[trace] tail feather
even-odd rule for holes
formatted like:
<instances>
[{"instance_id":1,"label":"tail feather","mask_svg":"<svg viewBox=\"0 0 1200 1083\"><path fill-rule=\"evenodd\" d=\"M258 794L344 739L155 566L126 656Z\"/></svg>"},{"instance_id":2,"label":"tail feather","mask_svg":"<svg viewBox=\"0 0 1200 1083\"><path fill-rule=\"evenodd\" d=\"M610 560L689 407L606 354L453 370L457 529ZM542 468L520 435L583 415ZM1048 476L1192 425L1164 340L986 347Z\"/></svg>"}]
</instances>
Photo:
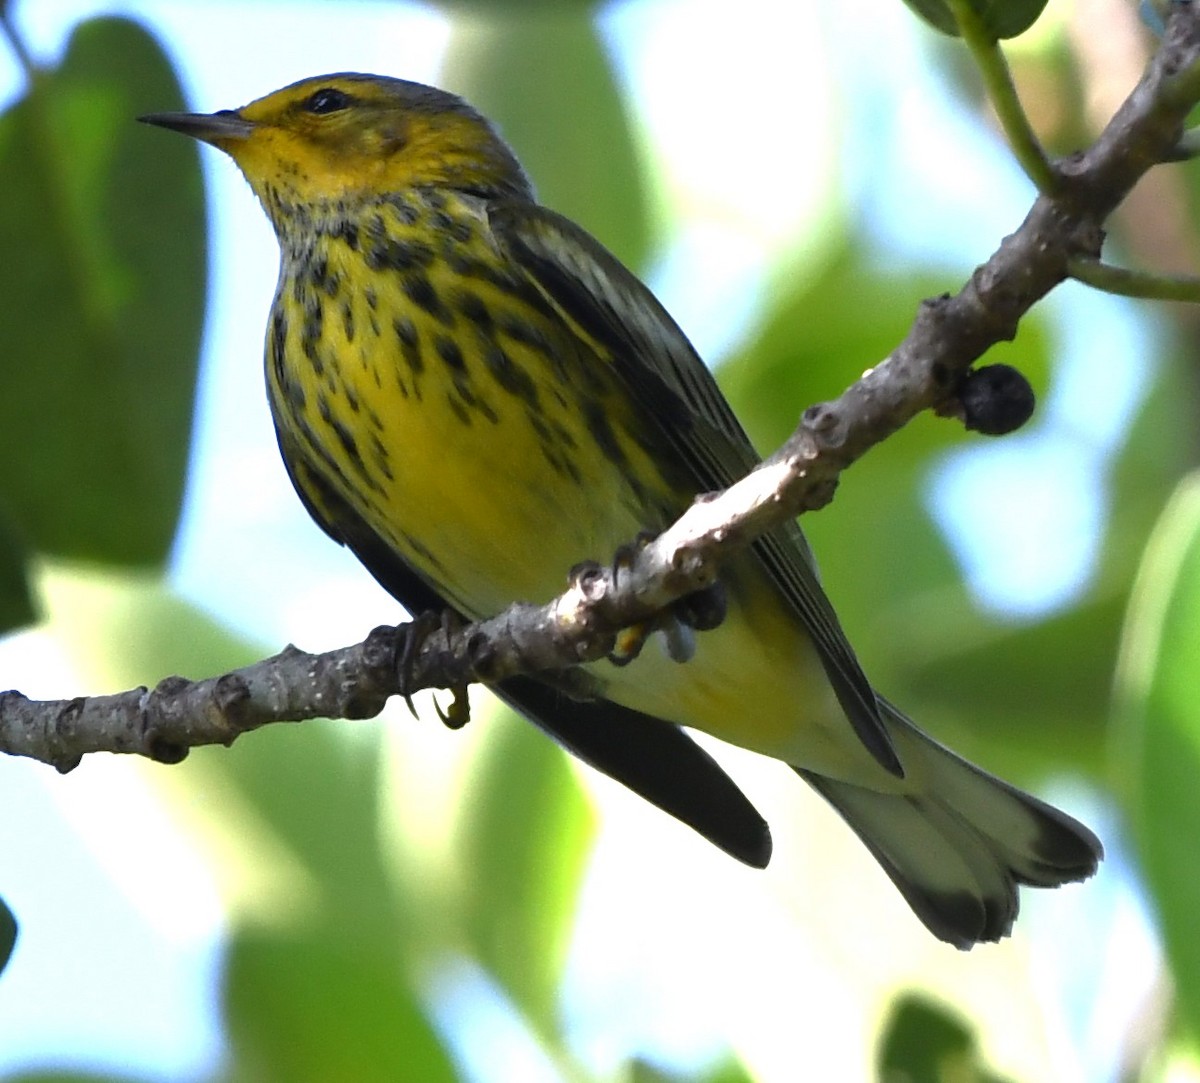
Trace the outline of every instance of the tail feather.
<instances>
[{"instance_id":1,"label":"tail feather","mask_svg":"<svg viewBox=\"0 0 1200 1083\"><path fill-rule=\"evenodd\" d=\"M932 740L882 698L881 710L913 788L908 792L883 792L797 770L839 812L882 866L913 910L934 935L962 949L1008 936L1019 909L1018 884L1052 888L1093 875L1102 856L1102 845L1087 828L1059 810L990 775Z\"/></svg>"}]
</instances>

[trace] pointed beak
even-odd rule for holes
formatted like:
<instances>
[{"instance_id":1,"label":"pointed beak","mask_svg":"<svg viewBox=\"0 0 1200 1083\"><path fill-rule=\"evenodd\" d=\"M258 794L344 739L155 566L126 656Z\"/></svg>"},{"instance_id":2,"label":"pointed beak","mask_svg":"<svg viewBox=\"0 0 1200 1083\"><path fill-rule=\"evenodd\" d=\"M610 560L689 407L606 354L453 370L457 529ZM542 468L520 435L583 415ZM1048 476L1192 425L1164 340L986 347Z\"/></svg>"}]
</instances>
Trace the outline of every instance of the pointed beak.
<instances>
[{"instance_id":1,"label":"pointed beak","mask_svg":"<svg viewBox=\"0 0 1200 1083\"><path fill-rule=\"evenodd\" d=\"M228 144L245 140L254 132L256 125L233 110L223 110L212 114L180 113L160 113L144 115L136 118L141 122L158 126L187 135L225 150Z\"/></svg>"}]
</instances>

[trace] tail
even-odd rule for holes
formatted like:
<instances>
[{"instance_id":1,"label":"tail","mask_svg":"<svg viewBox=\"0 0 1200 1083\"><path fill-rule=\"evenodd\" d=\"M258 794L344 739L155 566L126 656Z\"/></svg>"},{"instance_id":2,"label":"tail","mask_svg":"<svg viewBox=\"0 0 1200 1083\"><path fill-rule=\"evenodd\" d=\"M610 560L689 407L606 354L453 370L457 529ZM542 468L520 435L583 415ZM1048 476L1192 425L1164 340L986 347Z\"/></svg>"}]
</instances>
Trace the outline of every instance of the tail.
<instances>
[{"instance_id":1,"label":"tail","mask_svg":"<svg viewBox=\"0 0 1200 1083\"><path fill-rule=\"evenodd\" d=\"M1055 887L1092 876L1104 852L1091 830L1059 810L984 772L928 737L891 704L880 698L880 709L915 791L907 794L884 793L795 769L837 810L873 854L919 918L935 936L965 951L978 942L996 941L1008 935L1019 910L1018 884Z\"/></svg>"}]
</instances>

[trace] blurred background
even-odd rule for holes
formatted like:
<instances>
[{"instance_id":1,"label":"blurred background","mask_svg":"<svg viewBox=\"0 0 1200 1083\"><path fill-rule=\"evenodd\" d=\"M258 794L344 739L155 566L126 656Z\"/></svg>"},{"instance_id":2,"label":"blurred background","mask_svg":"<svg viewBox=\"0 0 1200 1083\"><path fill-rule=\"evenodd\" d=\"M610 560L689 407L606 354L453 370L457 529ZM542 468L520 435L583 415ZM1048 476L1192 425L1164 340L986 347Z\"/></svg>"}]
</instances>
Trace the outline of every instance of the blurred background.
<instances>
[{"instance_id":1,"label":"blurred background","mask_svg":"<svg viewBox=\"0 0 1200 1083\"><path fill-rule=\"evenodd\" d=\"M1040 409L1026 430L995 442L924 415L855 466L830 507L804 519L830 594L873 682L955 749L1082 816L1103 837L1109 856L1094 881L1051 893L1027 893L1013 939L963 955L929 937L853 835L781 765L709 743L772 824L776 856L765 874L743 868L477 695L472 725L451 734L422 696L419 721L395 706L377 721L273 727L170 767L95 756L66 777L38 764L0 759L0 894L21 924L15 953L0 978L0 1075L7 1079L552 1081L1019 1080L1200 1080L1192 1038L1200 1013L1198 806L1200 645L1197 312L1062 286L990 358L1019 366L1037 389ZM262 387L261 346L278 258L270 228L231 161L131 121L143 111L233 108L305 75L357 69L429 81L464 94L502 127L548 204L578 220L648 280L708 360L763 451L778 445L806 406L833 396L901 340L922 298L956 288L1022 219L1035 194L1007 155L965 51L892 0L823 5L805 0L407 3L0 0L0 628L0 685L52 699L222 672L295 643L314 651L348 644L403 614L303 513L278 460ZM1156 41L1130 0L1052 0L1032 30L1006 45L1031 120L1056 154L1091 139L1135 83ZM1156 169L1111 222L1109 256L1156 269L1195 272L1200 173L1193 164Z\"/></svg>"}]
</instances>

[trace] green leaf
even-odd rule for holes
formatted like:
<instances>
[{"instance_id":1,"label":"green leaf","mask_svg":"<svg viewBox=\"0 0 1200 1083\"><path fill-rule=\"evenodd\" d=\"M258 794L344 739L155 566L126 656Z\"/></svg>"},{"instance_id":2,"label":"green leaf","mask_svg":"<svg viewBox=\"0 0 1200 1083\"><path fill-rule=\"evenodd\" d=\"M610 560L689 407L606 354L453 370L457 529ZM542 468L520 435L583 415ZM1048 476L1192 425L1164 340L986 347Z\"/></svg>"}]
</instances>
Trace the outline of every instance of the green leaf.
<instances>
[{"instance_id":1,"label":"green leaf","mask_svg":"<svg viewBox=\"0 0 1200 1083\"><path fill-rule=\"evenodd\" d=\"M16 944L18 929L16 918L4 900L0 897L0 973L4 970L10 960Z\"/></svg>"},{"instance_id":2,"label":"green leaf","mask_svg":"<svg viewBox=\"0 0 1200 1083\"><path fill-rule=\"evenodd\" d=\"M232 749L205 749L192 755L233 785L317 885L322 926L344 926L346 940L365 946L384 939L399 946L413 937L412 915L384 866L379 827L379 724L316 721L296 726L274 726L240 739ZM343 731L348 725L356 727L353 735Z\"/></svg>"},{"instance_id":3,"label":"green leaf","mask_svg":"<svg viewBox=\"0 0 1200 1083\"><path fill-rule=\"evenodd\" d=\"M1135 587L1125 631L1117 685L1116 712L1119 777L1126 781L1126 800L1146 878L1154 896L1182 1014L1192 1033L1200 1033L1200 943L1195 934L1195 915L1200 909L1200 883L1195 874L1195 843L1200 834L1200 805L1196 800L1196 780L1200 775L1200 620L1200 473L1186 478L1168 504L1147 547Z\"/></svg>"},{"instance_id":4,"label":"green leaf","mask_svg":"<svg viewBox=\"0 0 1200 1083\"><path fill-rule=\"evenodd\" d=\"M943 292L954 277L907 269L898 272L874 260L854 238L849 239L801 283L785 282L773 296L760 333L717 373L723 388L761 451L772 452L793 431L805 407L837 396L867 368L885 358L905 337L924 297ZM830 507L803 519L827 587L852 639L873 672L894 652L894 627L887 614L910 609L914 601L961 589L959 567L923 506L923 487L934 456L971 439L957 423L922 415L847 472ZM1017 340L987 353L987 362L1004 361L1020 369L1040 394L1049 382L1049 349L1041 321L1033 317L1023 323Z\"/></svg>"},{"instance_id":5,"label":"green leaf","mask_svg":"<svg viewBox=\"0 0 1200 1083\"><path fill-rule=\"evenodd\" d=\"M630 1066L629 1083L753 1083L753 1077L745 1067L733 1058L726 1058L702 1069L699 1073L690 1070L685 1074L662 1068L643 1060L635 1060Z\"/></svg>"},{"instance_id":6,"label":"green leaf","mask_svg":"<svg viewBox=\"0 0 1200 1083\"><path fill-rule=\"evenodd\" d=\"M445 65L446 82L497 123L536 185L540 201L578 222L633 268L643 264L651 242L643 179L629 117L606 50L586 5L566 5L549 10L531 10L523 4L510 13L484 12L456 21Z\"/></svg>"},{"instance_id":7,"label":"green leaf","mask_svg":"<svg viewBox=\"0 0 1200 1083\"><path fill-rule=\"evenodd\" d=\"M15 534L12 525L4 516L0 514L0 634L23 626L32 622L36 615L29 579L29 552L23 543Z\"/></svg>"},{"instance_id":8,"label":"green leaf","mask_svg":"<svg viewBox=\"0 0 1200 1083\"><path fill-rule=\"evenodd\" d=\"M793 430L806 406L837 396L867 368L883 359L903 340L915 319L923 298L939 295L962 281L965 271L935 272L910 266L897 269L867 248L858 238L850 235L833 248L822 265L800 278L790 272L773 287L761 328L718 373L723 388L761 451L773 451ZM1020 369L1040 396L1049 384L1050 354L1044 323L1035 313L1022 322L1018 338L988 350L984 363L1004 362ZM964 442L963 427L948 422L920 419L902 431L903 446L896 448L890 439L885 449L866 459L902 457L907 469L940 449Z\"/></svg>"},{"instance_id":9,"label":"green leaf","mask_svg":"<svg viewBox=\"0 0 1200 1083\"><path fill-rule=\"evenodd\" d=\"M958 728L941 729L939 734L962 752L1012 776L1032 780L1051 771L1082 767L1100 776L1105 772L1105 733L1111 711L1111 686L1132 582L1148 536L1192 457L1190 419L1194 409L1188 362L1183 358L1163 366L1109 471L1108 511L1095 579L1085 594L1069 607L1039 621L1008 621L981 614L962 590L950 590L885 609L872 625L879 634L904 644L905 665L895 695L921 719L944 717ZM859 467L847 477L832 510L837 510Z\"/></svg>"},{"instance_id":10,"label":"green leaf","mask_svg":"<svg viewBox=\"0 0 1200 1083\"><path fill-rule=\"evenodd\" d=\"M986 30L997 40L1015 37L1031 27L1041 14L1049 0L966 0L980 18ZM951 5L944 0L904 0L906 5L936 29L948 35L959 36L959 30Z\"/></svg>"},{"instance_id":11,"label":"green leaf","mask_svg":"<svg viewBox=\"0 0 1200 1083\"><path fill-rule=\"evenodd\" d=\"M194 800L218 820L244 812L247 804L317 889L317 898L326 919L344 923L364 939L408 934L407 910L385 868L380 848L378 816L380 723L309 721L295 726L273 725L241 737L231 746L194 749L185 764L173 769L172 781L194 789ZM124 572L105 585L62 578L48 594L51 620L82 664L92 663L105 682L121 687L149 683L176 672L191 678L213 676L250 663L267 653L230 633L204 612L157 583L143 584ZM238 799L229 810L210 795L232 789ZM229 834L237 838L236 822Z\"/></svg>"},{"instance_id":12,"label":"green leaf","mask_svg":"<svg viewBox=\"0 0 1200 1083\"><path fill-rule=\"evenodd\" d=\"M476 957L504 987L546 1041L556 1034L558 987L593 828L591 812L569 768L565 753L527 723L506 711L492 720L499 728L479 769L479 778L465 790L469 797L459 825L459 849L463 874L460 904L468 940Z\"/></svg>"},{"instance_id":13,"label":"green leaf","mask_svg":"<svg viewBox=\"0 0 1200 1083\"><path fill-rule=\"evenodd\" d=\"M1114 545L1101 583L1076 607L1044 622L1009 622L980 611L963 584L961 569L926 509L925 492L930 470L940 455L981 440L954 422L924 414L857 463L842 479L832 505L801 520L844 628L874 683L935 735L994 770L1033 784L1053 771L1084 767L1100 773L1109 693L1128 572ZM719 372L721 383L762 450L772 450L791 432L805 406L836 396L866 368L883 358L905 337L923 297L940 293L958 276L878 263L852 237L806 280L778 290L759 335ZM1017 339L989 351L985 361L1010 363L1026 375L1041 398L1051 383L1052 340L1043 317L1035 311L1023 321ZM1157 474L1133 467L1141 487L1153 490Z\"/></svg>"},{"instance_id":14,"label":"green leaf","mask_svg":"<svg viewBox=\"0 0 1200 1083\"><path fill-rule=\"evenodd\" d=\"M412 1080L424 1083L451 1083L458 1078L446 1052L425 1016L417 996L387 939L351 947L339 938L319 934L290 936L244 931L236 936L229 952L225 982L224 1005L227 1031L237 1059L239 1078L276 1079L299 1083L344 1080L359 1083Z\"/></svg>"},{"instance_id":15,"label":"green leaf","mask_svg":"<svg viewBox=\"0 0 1200 1083\"><path fill-rule=\"evenodd\" d=\"M1104 740L1110 706L1109 693L1125 599L1123 592L1096 589L1075 606L1035 622L1003 621L978 611L964 592L949 593L907 610L897 608L888 624L895 636L903 636L906 667L899 696L908 708L925 719L940 719L948 725L931 726L960 753L982 760L1004 775L1030 779L1057 771L1085 769L1097 775L1103 774Z\"/></svg>"},{"instance_id":16,"label":"green leaf","mask_svg":"<svg viewBox=\"0 0 1200 1083\"><path fill-rule=\"evenodd\" d=\"M151 683L176 673L197 680L251 664L264 656L263 648L234 633L200 607L179 596L154 573L54 567L42 583L49 622L69 648L76 665L91 673L90 681L120 688Z\"/></svg>"},{"instance_id":17,"label":"green leaf","mask_svg":"<svg viewBox=\"0 0 1200 1083\"><path fill-rule=\"evenodd\" d=\"M6 312L0 330L0 508L32 546L51 553L125 563L163 561L172 541L183 490L205 287L204 211L196 148L187 141L162 139L133 121L141 111L182 106L180 88L161 49L138 25L120 19L96 19L77 27L60 69L39 74L22 99L0 118L0 226L10 258L0 261L0 288Z\"/></svg>"},{"instance_id":18,"label":"green leaf","mask_svg":"<svg viewBox=\"0 0 1200 1083\"><path fill-rule=\"evenodd\" d=\"M920 995L908 993L900 996L893 1005L889 1019L885 1025L880 1049L878 1077L890 1083L1003 1083L1002 1078L984 1068L973 1034L952 1011Z\"/></svg>"},{"instance_id":19,"label":"green leaf","mask_svg":"<svg viewBox=\"0 0 1200 1083\"><path fill-rule=\"evenodd\" d=\"M938 736L994 769L1032 783L1050 772L1081 767L1100 773L1112 671L1133 561L1181 458L1189 429L1184 415L1190 400L1172 369L1164 373L1145 412L1145 440L1133 437L1112 471L1112 508L1096 583L1077 604L1045 621L1025 622L1000 619L979 610L962 582L961 570L926 510L924 493L932 464L953 448L981 442L956 423L926 415L918 418L846 472L831 506L802 520L842 623L874 683ZM908 331L921 297L942 291L960 276L878 265L852 239L806 281L778 292L759 336L719 373L723 385L762 449L771 450L791 431L804 407L838 394L865 369L887 355ZM1050 386L1053 343L1044 317L1035 311L1023 320L1017 340L989 351L985 362L1005 361L1025 373L1041 398Z\"/></svg>"}]
</instances>

